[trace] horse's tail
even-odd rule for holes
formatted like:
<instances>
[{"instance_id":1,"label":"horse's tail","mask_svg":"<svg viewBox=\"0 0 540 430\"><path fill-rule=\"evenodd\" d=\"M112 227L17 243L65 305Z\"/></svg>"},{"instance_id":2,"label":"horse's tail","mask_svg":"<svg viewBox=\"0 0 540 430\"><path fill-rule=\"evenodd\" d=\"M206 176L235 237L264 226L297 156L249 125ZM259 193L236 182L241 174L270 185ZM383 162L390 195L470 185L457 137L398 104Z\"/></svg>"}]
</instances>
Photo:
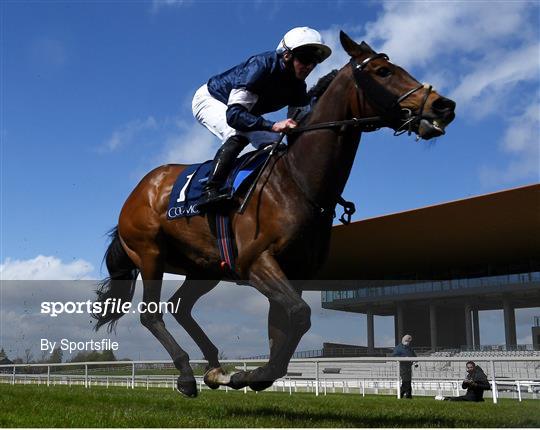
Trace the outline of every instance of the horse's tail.
<instances>
[{"instance_id":1,"label":"horse's tail","mask_svg":"<svg viewBox=\"0 0 540 430\"><path fill-rule=\"evenodd\" d=\"M94 312L93 316L97 321L95 327L96 332L102 325L109 324L108 332L113 331L118 319L125 314L119 310L118 304L132 301L136 285L136 281L139 271L122 246L119 238L118 227L114 227L109 233L111 242L105 254L104 259L110 276L106 278L99 283L96 291L97 295L97 302L101 304L101 312Z\"/></svg>"}]
</instances>

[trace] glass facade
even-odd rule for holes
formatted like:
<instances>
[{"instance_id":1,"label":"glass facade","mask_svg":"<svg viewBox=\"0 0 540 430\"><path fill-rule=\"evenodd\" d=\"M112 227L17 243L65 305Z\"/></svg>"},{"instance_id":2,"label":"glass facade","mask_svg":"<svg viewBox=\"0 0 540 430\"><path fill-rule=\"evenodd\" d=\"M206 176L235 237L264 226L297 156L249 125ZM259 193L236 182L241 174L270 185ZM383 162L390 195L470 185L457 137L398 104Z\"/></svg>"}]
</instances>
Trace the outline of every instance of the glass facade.
<instances>
[{"instance_id":1,"label":"glass facade","mask_svg":"<svg viewBox=\"0 0 540 430\"><path fill-rule=\"evenodd\" d=\"M426 281L380 287L373 287L335 291L322 291L322 304L329 303L340 300L369 299L373 299L406 295L432 293L436 293L448 291L497 286L512 284L524 284L534 282L540 282L540 272L533 272L473 278L465 278L448 280Z\"/></svg>"}]
</instances>

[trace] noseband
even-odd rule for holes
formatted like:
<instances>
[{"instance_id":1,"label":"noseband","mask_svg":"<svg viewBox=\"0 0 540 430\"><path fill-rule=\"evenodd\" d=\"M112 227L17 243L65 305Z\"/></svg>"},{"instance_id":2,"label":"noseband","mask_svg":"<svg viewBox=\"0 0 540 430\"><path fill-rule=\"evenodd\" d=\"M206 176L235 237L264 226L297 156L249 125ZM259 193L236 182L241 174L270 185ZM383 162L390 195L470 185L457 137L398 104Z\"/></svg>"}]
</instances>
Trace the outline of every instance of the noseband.
<instances>
[{"instance_id":1,"label":"noseband","mask_svg":"<svg viewBox=\"0 0 540 430\"><path fill-rule=\"evenodd\" d=\"M394 95L385 87L376 81L365 69L370 62L379 58L389 59L385 53L379 53L366 58L359 65L353 57L350 61L357 90L356 94L359 100L359 94L362 89L370 101L381 112L382 116L363 118L354 118L347 120L319 123L295 128L290 131L291 135L313 130L328 129L338 129L342 133L349 127L354 127L363 131L373 131L388 125L399 125L394 133L395 137L406 132L410 135L413 131L413 127L422 120L423 111L428 97L432 90L432 86L421 84L399 96ZM285 163L291 173L291 177L306 199L319 215L335 214L334 209L337 203L341 204L345 211L340 220L343 224L348 224L355 211L354 204L339 197L327 205L321 205L313 200L304 189L301 184L296 178L294 171L289 164L289 159L285 156ZM401 107L400 103L418 91L423 88L427 89L417 113L413 113L410 109Z\"/></svg>"},{"instance_id":2,"label":"noseband","mask_svg":"<svg viewBox=\"0 0 540 430\"><path fill-rule=\"evenodd\" d=\"M359 92L363 90L370 102L376 106L378 110L382 112L382 116L363 118L354 118L347 120L327 122L298 127L290 131L291 134L298 134L308 131L324 129L334 129L338 128L342 131L349 127L359 128L363 131L374 131L382 127L390 125L398 126L393 135L398 136L406 132L410 135L413 131L413 127L421 121L427 99L432 90L432 85L421 84L400 96L394 95L385 87L378 82L365 70L367 65L372 61L379 58L383 58L388 61L389 57L383 53L377 53L365 59L359 64L352 57L350 61L353 72L353 77L357 90L357 95L359 99ZM410 109L401 107L400 103L422 88L426 89L422 102L417 113L413 113Z\"/></svg>"},{"instance_id":3,"label":"noseband","mask_svg":"<svg viewBox=\"0 0 540 430\"><path fill-rule=\"evenodd\" d=\"M351 58L350 62L353 72L355 84L358 91L362 89L371 103L375 105L377 109L383 113L383 117L389 120L390 124L400 124L394 133L395 137L406 132L410 135L412 132L413 126L420 122L428 97L432 90L432 85L418 83L419 85L400 96L394 95L384 86L375 80L366 70L367 65L372 61L376 59L382 58L389 62L389 57L383 53L377 53L366 58L361 63L357 63L355 59ZM410 109L400 107L402 102L422 88L426 89L422 102L417 112L413 113Z\"/></svg>"}]
</instances>

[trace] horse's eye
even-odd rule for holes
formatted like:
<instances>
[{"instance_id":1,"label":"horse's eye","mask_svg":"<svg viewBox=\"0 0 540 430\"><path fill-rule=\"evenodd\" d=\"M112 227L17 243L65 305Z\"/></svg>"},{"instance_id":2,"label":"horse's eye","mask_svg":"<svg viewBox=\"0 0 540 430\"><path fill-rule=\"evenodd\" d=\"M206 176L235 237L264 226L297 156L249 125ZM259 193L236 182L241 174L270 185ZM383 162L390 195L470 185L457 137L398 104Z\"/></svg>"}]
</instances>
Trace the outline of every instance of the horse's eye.
<instances>
[{"instance_id":1,"label":"horse's eye","mask_svg":"<svg viewBox=\"0 0 540 430\"><path fill-rule=\"evenodd\" d=\"M376 70L377 75L381 76L382 77L387 77L391 75L391 71L389 68L385 67L381 67Z\"/></svg>"}]
</instances>

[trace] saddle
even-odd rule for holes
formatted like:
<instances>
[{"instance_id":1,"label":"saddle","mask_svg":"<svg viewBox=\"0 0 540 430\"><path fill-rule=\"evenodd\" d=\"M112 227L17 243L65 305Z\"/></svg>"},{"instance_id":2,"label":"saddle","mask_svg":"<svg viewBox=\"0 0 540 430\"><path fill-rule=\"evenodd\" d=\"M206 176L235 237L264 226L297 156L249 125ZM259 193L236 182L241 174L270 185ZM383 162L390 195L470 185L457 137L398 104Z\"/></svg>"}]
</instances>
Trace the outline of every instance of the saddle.
<instances>
[{"instance_id":1,"label":"saddle","mask_svg":"<svg viewBox=\"0 0 540 430\"><path fill-rule=\"evenodd\" d=\"M204 188L210 174L213 160L208 160L202 163L190 165L179 174L176 180L170 195L167 216L169 220L186 217L190 217L204 214L198 209L197 205L203 196ZM229 194L229 198L233 198L242 194L249 186L254 179L267 158L271 148L269 145L261 149L247 153L237 159L235 164L225 183L223 191ZM278 149L278 151L284 151L285 144Z\"/></svg>"}]
</instances>

